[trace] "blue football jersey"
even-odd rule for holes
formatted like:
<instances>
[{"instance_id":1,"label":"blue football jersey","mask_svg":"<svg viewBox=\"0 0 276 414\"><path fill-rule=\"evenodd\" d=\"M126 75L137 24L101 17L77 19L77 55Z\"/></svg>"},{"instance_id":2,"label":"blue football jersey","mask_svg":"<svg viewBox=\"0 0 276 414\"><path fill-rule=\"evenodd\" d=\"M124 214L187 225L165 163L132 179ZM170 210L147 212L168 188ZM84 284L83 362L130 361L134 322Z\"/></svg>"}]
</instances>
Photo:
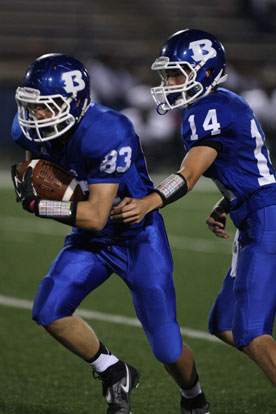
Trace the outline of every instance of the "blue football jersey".
<instances>
[{"instance_id":1,"label":"blue football jersey","mask_svg":"<svg viewBox=\"0 0 276 414\"><path fill-rule=\"evenodd\" d=\"M228 90L219 88L215 93L211 93L196 102L185 110L181 133L187 151L194 145L204 145L203 141L216 141L215 145L219 145L220 150L216 159L204 175L212 179L222 193L231 203L231 209L230 214L234 224L238 227L248 214L259 209L276 203L276 180L275 173L270 160L268 150L265 144L265 137L260 125L250 107L243 98Z\"/></svg>"},{"instance_id":2,"label":"blue football jersey","mask_svg":"<svg viewBox=\"0 0 276 414\"><path fill-rule=\"evenodd\" d=\"M122 114L111 109L92 102L89 108L80 123L64 146L60 146L59 140L53 140L42 142L34 142L27 139L21 131L16 114L12 127L12 139L24 149L32 152L35 158L49 159L58 163L68 170L73 172L88 196L88 184L99 183L119 183L117 198L119 200L126 196L140 198L152 191L153 184L148 174L146 165L139 138L136 133L131 122ZM145 221L135 225L130 225L113 222L109 219L104 229L100 232L92 232L75 228L73 230L72 237L81 241L95 241L108 243L135 235L145 225Z\"/></svg>"}]
</instances>

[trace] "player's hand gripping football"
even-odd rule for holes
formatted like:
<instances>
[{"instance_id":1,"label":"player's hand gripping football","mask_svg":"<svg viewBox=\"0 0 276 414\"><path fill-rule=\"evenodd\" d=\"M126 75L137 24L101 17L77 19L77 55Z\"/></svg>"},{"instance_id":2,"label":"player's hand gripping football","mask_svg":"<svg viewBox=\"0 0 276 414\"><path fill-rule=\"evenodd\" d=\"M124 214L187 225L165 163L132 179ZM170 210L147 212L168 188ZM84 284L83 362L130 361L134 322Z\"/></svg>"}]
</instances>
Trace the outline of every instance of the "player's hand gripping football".
<instances>
[{"instance_id":1,"label":"player's hand gripping football","mask_svg":"<svg viewBox=\"0 0 276 414\"><path fill-rule=\"evenodd\" d=\"M21 202L22 200L21 196L22 192L22 183L17 177L17 164L13 164L11 167L11 174L14 187L16 196L16 202Z\"/></svg>"},{"instance_id":2,"label":"player's hand gripping football","mask_svg":"<svg viewBox=\"0 0 276 414\"><path fill-rule=\"evenodd\" d=\"M11 167L12 178L15 189L16 195L16 201L21 202L24 209L30 212L34 212L33 205L38 198L34 189L32 181L33 177L33 171L32 167L28 167L25 172L22 182L19 181L16 175L16 164Z\"/></svg>"},{"instance_id":3,"label":"player's hand gripping football","mask_svg":"<svg viewBox=\"0 0 276 414\"><path fill-rule=\"evenodd\" d=\"M210 230L218 237L223 238L225 239L230 237L228 233L225 232L226 219L228 211L224 211L228 209L223 207L223 202L222 204L220 199L220 202L216 204L210 214L207 218L206 220L206 224L208 225L209 230Z\"/></svg>"}]
</instances>

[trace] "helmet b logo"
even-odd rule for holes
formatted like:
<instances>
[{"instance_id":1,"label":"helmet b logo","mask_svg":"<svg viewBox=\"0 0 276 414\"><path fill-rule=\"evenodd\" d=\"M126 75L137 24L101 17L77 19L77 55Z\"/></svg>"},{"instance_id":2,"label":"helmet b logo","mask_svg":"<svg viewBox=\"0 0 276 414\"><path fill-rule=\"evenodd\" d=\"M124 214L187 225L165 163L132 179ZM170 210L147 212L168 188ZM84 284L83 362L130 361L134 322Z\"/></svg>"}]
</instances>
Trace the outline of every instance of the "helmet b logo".
<instances>
[{"instance_id":1,"label":"helmet b logo","mask_svg":"<svg viewBox=\"0 0 276 414\"><path fill-rule=\"evenodd\" d=\"M216 51L212 46L212 41L208 39L203 39L195 41L189 43L189 49L192 49L193 53L193 54L192 58L196 61L207 60L216 56L217 52Z\"/></svg>"},{"instance_id":2,"label":"helmet b logo","mask_svg":"<svg viewBox=\"0 0 276 414\"><path fill-rule=\"evenodd\" d=\"M65 84L64 88L67 93L71 93L76 91L76 92L84 89L85 87L85 83L82 77L82 73L78 70L76 70L72 71L66 72L62 74L62 80L64 80Z\"/></svg>"}]
</instances>

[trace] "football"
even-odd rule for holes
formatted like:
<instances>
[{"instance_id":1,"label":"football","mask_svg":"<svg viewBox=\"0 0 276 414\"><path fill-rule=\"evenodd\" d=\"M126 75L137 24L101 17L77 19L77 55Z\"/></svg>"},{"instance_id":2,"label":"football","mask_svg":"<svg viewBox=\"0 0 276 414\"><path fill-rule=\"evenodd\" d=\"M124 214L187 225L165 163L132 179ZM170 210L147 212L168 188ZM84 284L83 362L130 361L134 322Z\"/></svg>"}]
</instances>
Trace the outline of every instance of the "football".
<instances>
[{"instance_id":1,"label":"football","mask_svg":"<svg viewBox=\"0 0 276 414\"><path fill-rule=\"evenodd\" d=\"M18 181L22 181L26 169L30 166L33 170L33 186L38 196L44 199L63 201L80 201L84 199L84 195L80 186L73 173L66 170L60 165L54 162L40 159L31 160L19 163L16 167Z\"/></svg>"}]
</instances>

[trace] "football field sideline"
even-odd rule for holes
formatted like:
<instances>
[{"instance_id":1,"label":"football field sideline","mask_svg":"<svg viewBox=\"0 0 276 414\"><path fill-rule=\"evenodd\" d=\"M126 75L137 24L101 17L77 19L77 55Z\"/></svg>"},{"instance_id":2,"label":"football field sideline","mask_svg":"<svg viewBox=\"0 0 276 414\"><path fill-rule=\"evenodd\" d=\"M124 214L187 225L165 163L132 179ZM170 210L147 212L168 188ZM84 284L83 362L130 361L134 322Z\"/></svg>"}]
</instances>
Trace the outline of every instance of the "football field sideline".
<instances>
[{"instance_id":1,"label":"football field sideline","mask_svg":"<svg viewBox=\"0 0 276 414\"><path fill-rule=\"evenodd\" d=\"M76 313L80 316L86 319L91 319L98 320L115 324L120 324L129 326L142 328L141 323L136 318L128 317L120 315L112 314L113 315L100 312L83 309L80 308ZM31 310L33 305L32 301L23 299L14 298L2 295L0 295L0 305L14 308L19 309ZM207 332L192 329L183 327L180 327L181 335L188 337L208 341L222 343L217 338L211 335Z\"/></svg>"}]
</instances>

